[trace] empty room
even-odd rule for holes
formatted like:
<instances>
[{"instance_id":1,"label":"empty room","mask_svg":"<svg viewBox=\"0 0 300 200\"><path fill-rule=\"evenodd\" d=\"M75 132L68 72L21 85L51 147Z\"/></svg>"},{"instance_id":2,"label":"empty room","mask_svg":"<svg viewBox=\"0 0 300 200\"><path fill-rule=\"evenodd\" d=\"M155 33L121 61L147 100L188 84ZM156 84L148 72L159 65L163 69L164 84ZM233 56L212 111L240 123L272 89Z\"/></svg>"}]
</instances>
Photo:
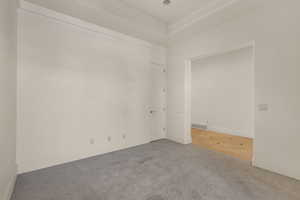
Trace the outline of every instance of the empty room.
<instances>
[{"instance_id":1,"label":"empty room","mask_svg":"<svg viewBox=\"0 0 300 200\"><path fill-rule=\"evenodd\" d=\"M83 0L0 0L0 200L214 200L300 200L300 125L300 39L299 12L300 4L297 0Z\"/></svg>"}]
</instances>

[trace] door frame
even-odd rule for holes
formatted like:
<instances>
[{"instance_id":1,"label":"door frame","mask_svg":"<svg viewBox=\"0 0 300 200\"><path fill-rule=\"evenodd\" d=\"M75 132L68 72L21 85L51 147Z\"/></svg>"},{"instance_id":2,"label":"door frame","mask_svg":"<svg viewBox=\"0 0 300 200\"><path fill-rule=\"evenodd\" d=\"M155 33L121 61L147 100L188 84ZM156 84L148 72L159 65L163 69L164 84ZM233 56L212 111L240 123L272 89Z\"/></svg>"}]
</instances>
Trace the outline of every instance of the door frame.
<instances>
[{"instance_id":1,"label":"door frame","mask_svg":"<svg viewBox=\"0 0 300 200\"><path fill-rule=\"evenodd\" d=\"M162 99L161 105L157 106L155 106L152 104L148 106L148 112L154 111L152 112L154 113L148 113L150 117L151 128L150 131L150 142L159 141L157 140L165 139L166 137L166 89L166 66L164 63L160 63L152 61L151 60L150 66L150 70L157 70L156 72L158 72L158 71L162 74L161 76L162 80L162 84L160 88L161 89L160 91L162 96L161 101ZM154 136L154 119L157 115L161 115L162 125L163 126L159 126L160 133L159 134Z\"/></svg>"},{"instance_id":2,"label":"door frame","mask_svg":"<svg viewBox=\"0 0 300 200\"><path fill-rule=\"evenodd\" d=\"M253 109L253 117L252 121L253 125L253 130L254 140L255 138L255 104L256 106L255 97L255 64L255 42L254 40L244 44L235 46L234 47L226 48L206 54L198 55L199 56L192 57L185 59L184 85L184 135L183 139L185 144L189 144L192 143L191 128L191 88L192 74L191 70L192 66L192 62L197 60L204 59L209 57L216 56L239 50L247 47L252 48L253 54L252 64L253 66L253 76L254 80L253 91L253 100L254 104ZM253 145L253 151L254 152L255 146L255 142ZM254 162L254 153L253 153L253 157L252 159Z\"/></svg>"}]
</instances>

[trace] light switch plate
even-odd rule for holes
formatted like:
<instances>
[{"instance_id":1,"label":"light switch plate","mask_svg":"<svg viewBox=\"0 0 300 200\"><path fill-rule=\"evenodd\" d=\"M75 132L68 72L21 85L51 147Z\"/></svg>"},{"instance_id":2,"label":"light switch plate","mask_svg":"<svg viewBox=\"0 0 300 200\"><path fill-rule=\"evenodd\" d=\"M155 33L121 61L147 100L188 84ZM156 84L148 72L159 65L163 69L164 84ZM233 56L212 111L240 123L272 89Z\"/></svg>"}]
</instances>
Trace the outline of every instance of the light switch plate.
<instances>
[{"instance_id":1,"label":"light switch plate","mask_svg":"<svg viewBox=\"0 0 300 200\"><path fill-rule=\"evenodd\" d=\"M269 109L269 105L267 104L259 104L258 106L258 110L261 111L268 111Z\"/></svg>"}]
</instances>

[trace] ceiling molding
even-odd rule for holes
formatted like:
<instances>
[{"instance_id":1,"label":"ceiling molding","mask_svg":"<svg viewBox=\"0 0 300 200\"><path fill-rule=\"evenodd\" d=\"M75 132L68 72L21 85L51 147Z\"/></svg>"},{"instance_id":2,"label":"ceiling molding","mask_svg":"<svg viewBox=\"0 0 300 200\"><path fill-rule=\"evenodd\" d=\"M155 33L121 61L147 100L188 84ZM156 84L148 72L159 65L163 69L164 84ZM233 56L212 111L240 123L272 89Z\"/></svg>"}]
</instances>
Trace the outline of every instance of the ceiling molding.
<instances>
[{"instance_id":1,"label":"ceiling molding","mask_svg":"<svg viewBox=\"0 0 300 200\"><path fill-rule=\"evenodd\" d=\"M132 45L140 45L150 47L161 47L160 45L154 44L125 34L106 28L105 28L95 24L87 22L78 18L72 17L68 15L60 13L50 9L42 7L32 3L30 3L24 0L20 0L20 5L18 11L21 12L27 12L45 17L49 18L49 19L64 23L81 28L82 29L97 33L101 35L110 39L122 41Z\"/></svg>"},{"instance_id":2,"label":"ceiling molding","mask_svg":"<svg viewBox=\"0 0 300 200\"><path fill-rule=\"evenodd\" d=\"M225 2L224 2L220 5L221 4L216 4L215 2L209 5L205 8L202 8L181 19L178 21L169 25L168 26L168 33L169 35L173 35L179 32L200 21L204 20L210 16L215 14L227 8L240 1L241 0L233 0Z\"/></svg>"}]
</instances>

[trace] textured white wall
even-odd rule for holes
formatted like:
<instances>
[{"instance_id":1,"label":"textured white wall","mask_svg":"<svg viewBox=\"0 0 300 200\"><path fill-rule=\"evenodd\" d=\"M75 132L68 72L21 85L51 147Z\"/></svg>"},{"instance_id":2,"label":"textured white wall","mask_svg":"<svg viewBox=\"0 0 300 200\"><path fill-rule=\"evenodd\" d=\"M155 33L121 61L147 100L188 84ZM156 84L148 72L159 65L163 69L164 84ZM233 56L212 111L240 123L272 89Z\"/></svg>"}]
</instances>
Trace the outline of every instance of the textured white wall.
<instances>
[{"instance_id":1,"label":"textured white wall","mask_svg":"<svg viewBox=\"0 0 300 200\"><path fill-rule=\"evenodd\" d=\"M253 54L253 48L244 48L238 50L219 55L209 57L192 62L192 88L191 97L192 103L191 108L192 120L192 124L206 124L208 120L208 130L252 138L254 137L254 77Z\"/></svg>"},{"instance_id":2,"label":"textured white wall","mask_svg":"<svg viewBox=\"0 0 300 200\"><path fill-rule=\"evenodd\" d=\"M16 158L15 154L16 142L16 81L17 55L16 46L17 48L16 39L17 39L16 32L16 4L14 0L1 0L0 3L0 199L7 200L9 199L9 195L13 186L13 182L16 174Z\"/></svg>"},{"instance_id":3,"label":"textured white wall","mask_svg":"<svg viewBox=\"0 0 300 200\"><path fill-rule=\"evenodd\" d=\"M151 89L150 62L162 62L164 57L162 48L153 50L151 46L133 43L103 34L98 33L26 11L19 11L20 27L20 66L18 70L19 92L17 159L20 173L34 170L125 148L149 142L151 137L148 107L151 103ZM126 139L122 138L126 133Z\"/></svg>"},{"instance_id":4,"label":"textured white wall","mask_svg":"<svg viewBox=\"0 0 300 200\"><path fill-rule=\"evenodd\" d=\"M269 110L263 112L256 109L255 114L255 134L254 165L280 173L289 176L300 179L300 163L299 154L300 128L299 124L300 120L300 81L299 77L300 71L300 44L299 40L300 30L299 22L300 14L299 12L300 2L292 0L284 1L276 1L267 0L259 2L263 5L254 10L248 10L247 12L228 20L217 26L211 25L202 26L198 26L197 23L180 33L173 35L170 39L168 65L168 137L172 139L180 142L184 141L185 95L185 84L184 79L185 71L185 59L205 54L208 54L242 45L253 40L255 41L255 99L256 105L263 104L269 104Z\"/></svg>"}]
</instances>

